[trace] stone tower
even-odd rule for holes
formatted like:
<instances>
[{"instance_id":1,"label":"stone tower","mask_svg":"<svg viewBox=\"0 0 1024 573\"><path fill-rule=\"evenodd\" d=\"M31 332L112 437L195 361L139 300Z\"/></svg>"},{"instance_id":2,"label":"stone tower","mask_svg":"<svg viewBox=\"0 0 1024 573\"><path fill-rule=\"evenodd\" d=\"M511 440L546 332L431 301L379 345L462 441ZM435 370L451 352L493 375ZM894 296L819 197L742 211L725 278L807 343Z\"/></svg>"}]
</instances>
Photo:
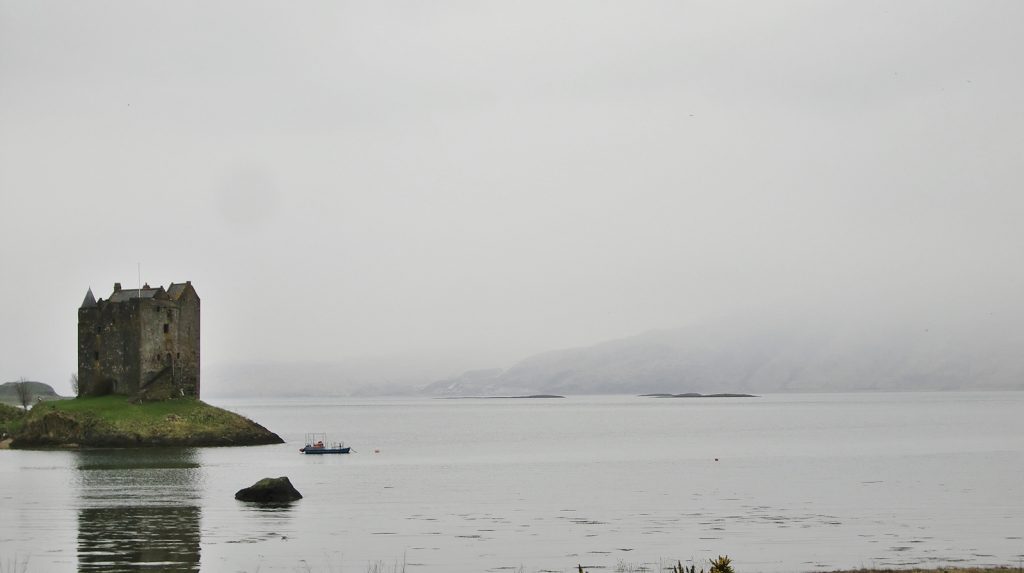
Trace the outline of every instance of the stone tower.
<instances>
[{"instance_id":1,"label":"stone tower","mask_svg":"<svg viewBox=\"0 0 1024 573\"><path fill-rule=\"evenodd\" d=\"M113 292L107 300L96 300L90 288L78 312L78 357L79 395L123 394L132 396L146 393L164 397L187 396L200 398L200 299L190 282L172 283L167 289L145 285L139 289L123 289L120 283L115 283Z\"/></svg>"}]
</instances>

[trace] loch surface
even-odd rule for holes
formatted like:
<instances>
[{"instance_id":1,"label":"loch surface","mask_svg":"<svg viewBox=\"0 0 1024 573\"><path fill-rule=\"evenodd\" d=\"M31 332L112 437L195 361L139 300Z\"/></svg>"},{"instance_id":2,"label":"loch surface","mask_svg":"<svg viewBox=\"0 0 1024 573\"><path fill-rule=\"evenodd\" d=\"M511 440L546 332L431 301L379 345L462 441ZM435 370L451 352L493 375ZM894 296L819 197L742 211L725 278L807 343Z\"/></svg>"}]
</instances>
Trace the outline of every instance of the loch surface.
<instances>
[{"instance_id":1,"label":"loch surface","mask_svg":"<svg viewBox=\"0 0 1024 573\"><path fill-rule=\"evenodd\" d=\"M283 436L286 444L241 448L62 451L0 451L0 568L30 571L202 570L207 571L367 571L371 566L415 572L574 571L579 563L595 571L730 555L739 572L815 571L842 568L995 564L1018 565L1024 556L1024 392L1000 393L906 393L795 395L691 400L612 396L525 400L338 399L210 400L216 405L242 413ZM263 507L234 500L234 492L264 477L287 476L305 498L289 505ZM322 431L355 447L351 455L305 456L298 452L305 432Z\"/></svg>"}]
</instances>

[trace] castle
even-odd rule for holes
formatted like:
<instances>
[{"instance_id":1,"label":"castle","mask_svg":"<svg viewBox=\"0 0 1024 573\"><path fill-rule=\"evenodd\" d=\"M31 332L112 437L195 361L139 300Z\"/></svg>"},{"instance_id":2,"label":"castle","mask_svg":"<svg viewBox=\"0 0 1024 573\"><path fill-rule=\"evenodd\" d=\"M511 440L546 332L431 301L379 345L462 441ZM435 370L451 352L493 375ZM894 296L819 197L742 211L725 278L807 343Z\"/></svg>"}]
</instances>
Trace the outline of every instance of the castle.
<instances>
[{"instance_id":1,"label":"castle","mask_svg":"<svg viewBox=\"0 0 1024 573\"><path fill-rule=\"evenodd\" d=\"M123 289L120 283L115 283L113 292L107 300L96 300L90 287L78 312L78 391L80 396L118 394L156 399L185 396L200 398L200 300L190 281L183 283L171 283L167 289L146 285L136 289Z\"/></svg>"}]
</instances>

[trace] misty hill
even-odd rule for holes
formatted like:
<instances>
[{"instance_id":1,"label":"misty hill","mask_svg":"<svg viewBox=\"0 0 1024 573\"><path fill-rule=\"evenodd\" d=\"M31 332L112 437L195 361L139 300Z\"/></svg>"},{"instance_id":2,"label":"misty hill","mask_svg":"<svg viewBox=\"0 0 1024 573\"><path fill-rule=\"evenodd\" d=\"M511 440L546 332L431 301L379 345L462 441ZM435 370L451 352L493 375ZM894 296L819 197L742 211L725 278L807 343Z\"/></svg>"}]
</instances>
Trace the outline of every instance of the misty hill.
<instances>
[{"instance_id":1,"label":"misty hill","mask_svg":"<svg viewBox=\"0 0 1024 573\"><path fill-rule=\"evenodd\" d=\"M31 395L31 402L35 403L37 399L56 399L61 398L52 387L44 383L32 381L26 381ZM19 383L14 381L0 384L0 403L16 405L20 405L20 401L17 394L16 385Z\"/></svg>"},{"instance_id":2,"label":"misty hill","mask_svg":"<svg viewBox=\"0 0 1024 573\"><path fill-rule=\"evenodd\" d=\"M442 360L419 357L353 357L336 362L284 362L212 363L204 368L203 397L271 397L412 395L426 383L454 370L456 366Z\"/></svg>"},{"instance_id":3,"label":"misty hill","mask_svg":"<svg viewBox=\"0 0 1024 573\"><path fill-rule=\"evenodd\" d=\"M723 321L716 324L653 332L591 346L542 353L527 358L505 370L473 371L429 384L423 391L431 395L500 395L546 393L561 394L775 392L942 390L981 389L1024 389L1024 339L1013 317L987 316L980 320L946 318L926 324L911 319L855 323L786 318Z\"/></svg>"}]
</instances>

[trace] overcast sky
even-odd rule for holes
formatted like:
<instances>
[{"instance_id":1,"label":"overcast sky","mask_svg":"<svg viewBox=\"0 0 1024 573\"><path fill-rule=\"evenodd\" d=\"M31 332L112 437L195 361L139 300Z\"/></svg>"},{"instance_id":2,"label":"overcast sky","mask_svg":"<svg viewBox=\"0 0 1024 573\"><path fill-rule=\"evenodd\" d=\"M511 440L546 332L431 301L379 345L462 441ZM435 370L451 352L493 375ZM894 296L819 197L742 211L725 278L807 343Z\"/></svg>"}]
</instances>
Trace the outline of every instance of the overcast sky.
<instances>
[{"instance_id":1,"label":"overcast sky","mask_svg":"<svg viewBox=\"0 0 1024 573\"><path fill-rule=\"evenodd\" d=\"M137 262L150 285L191 279L203 301L203 362L333 361L359 357L445 357L459 367L503 366L532 352L577 345L762 309L819 308L850 316L1020 311L1024 282L1024 111L1024 2L1009 1L617 2L68 2L0 0L0 381L28 377L64 390L76 364L76 311L88 287L106 299L115 281L136 285Z\"/></svg>"}]
</instances>

